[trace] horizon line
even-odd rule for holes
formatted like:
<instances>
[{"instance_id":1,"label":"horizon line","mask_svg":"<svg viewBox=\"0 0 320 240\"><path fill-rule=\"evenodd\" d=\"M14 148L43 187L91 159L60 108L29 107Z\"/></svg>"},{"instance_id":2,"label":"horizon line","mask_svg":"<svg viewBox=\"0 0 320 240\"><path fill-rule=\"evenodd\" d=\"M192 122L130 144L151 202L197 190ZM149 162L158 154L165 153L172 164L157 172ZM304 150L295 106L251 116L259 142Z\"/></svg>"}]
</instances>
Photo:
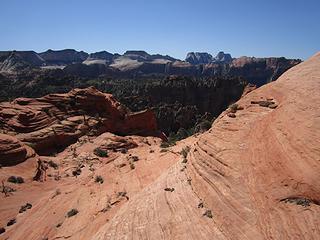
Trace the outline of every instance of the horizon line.
<instances>
[{"instance_id":1,"label":"horizon line","mask_svg":"<svg viewBox=\"0 0 320 240\"><path fill-rule=\"evenodd\" d=\"M172 55L140 49L133 49L125 50L122 54L117 51L113 52L104 49L102 50L97 51L96 49L95 51L77 50L80 48L62 48L56 49L58 48L52 49L54 48L48 48L45 50L40 51L34 50L27 50L23 49L22 51L19 47L19 49L1 50L0 51L1 52L8 52L13 51L28 52L28 51L37 53L38 54L46 52L50 50L55 51L71 50L75 50L77 52L83 52L89 54L104 52L104 51L114 55L118 54L123 56L126 52L131 51L141 51L145 52L150 55L157 55L168 56L173 58L177 60L184 61L189 53L207 53L214 57L220 52L222 52L225 54L230 54L233 60L234 59L243 57L256 58L279 58L283 57L287 59L296 59L304 61L306 59L304 58L298 57L294 57L294 58L281 55L257 56L251 55L247 55L233 56L232 53L223 51L223 50L217 52L215 55L208 51L186 51L186 53L184 59L180 58L177 58ZM317 52L306 58L307 59L313 56L313 55L317 53Z\"/></svg>"}]
</instances>

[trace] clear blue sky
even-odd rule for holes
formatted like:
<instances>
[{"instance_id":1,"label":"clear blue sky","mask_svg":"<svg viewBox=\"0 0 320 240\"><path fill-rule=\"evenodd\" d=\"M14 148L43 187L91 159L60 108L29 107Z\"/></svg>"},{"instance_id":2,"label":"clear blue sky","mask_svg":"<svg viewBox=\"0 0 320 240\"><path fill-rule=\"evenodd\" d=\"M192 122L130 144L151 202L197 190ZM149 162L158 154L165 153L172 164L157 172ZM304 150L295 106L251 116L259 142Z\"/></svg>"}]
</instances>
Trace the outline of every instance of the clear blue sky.
<instances>
[{"instance_id":1,"label":"clear blue sky","mask_svg":"<svg viewBox=\"0 0 320 240\"><path fill-rule=\"evenodd\" d=\"M214 54L221 50L231 53L235 57L246 55L251 56L281 56L305 59L320 50L320 0L218 0L104 0L0 0L0 50L27 50L44 51L50 48L57 49L72 48L89 52L104 50L121 53L130 49L145 50L152 53L168 54L178 58L184 58L188 51L205 51Z\"/></svg>"}]
</instances>

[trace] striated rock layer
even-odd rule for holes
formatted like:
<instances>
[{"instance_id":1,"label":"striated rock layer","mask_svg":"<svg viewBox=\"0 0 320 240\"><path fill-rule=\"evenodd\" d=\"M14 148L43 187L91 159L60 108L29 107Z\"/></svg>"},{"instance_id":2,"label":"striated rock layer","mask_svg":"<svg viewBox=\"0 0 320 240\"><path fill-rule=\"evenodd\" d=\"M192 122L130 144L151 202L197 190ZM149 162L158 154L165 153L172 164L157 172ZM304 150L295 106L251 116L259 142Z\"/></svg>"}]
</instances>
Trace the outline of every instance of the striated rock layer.
<instances>
[{"instance_id":1,"label":"striated rock layer","mask_svg":"<svg viewBox=\"0 0 320 240\"><path fill-rule=\"evenodd\" d=\"M33 149L25 145L15 138L15 137L4 134L0 134L0 165L3 166L12 166L20 163L23 162L28 159L35 156L35 153Z\"/></svg>"},{"instance_id":2,"label":"striated rock layer","mask_svg":"<svg viewBox=\"0 0 320 240\"><path fill-rule=\"evenodd\" d=\"M182 163L175 164L152 184L139 193L125 206L117 214L110 222L106 223L92 239L265 239L319 239L320 235L319 221L320 207L320 142L320 100L319 96L320 86L320 53L304 63L288 71L277 81L251 92L237 103L241 106L231 119L228 111L224 112L207 133L200 135L191 148L185 168ZM272 108L266 107L262 102L272 102ZM164 191L167 187L171 191Z\"/></svg>"},{"instance_id":3,"label":"striated rock layer","mask_svg":"<svg viewBox=\"0 0 320 240\"><path fill-rule=\"evenodd\" d=\"M1 130L10 135L15 135L19 140L32 146L37 152L42 153L49 152L54 149L58 150L74 142L81 136L85 134L96 135L107 131L123 135L133 134L142 135L158 135L155 116L152 111L148 110L135 113L130 112L109 94L104 94L92 87L85 89L76 89L66 94L51 94L44 97L35 99L23 98L19 98L11 102L0 103L0 116Z\"/></svg>"},{"instance_id":4,"label":"striated rock layer","mask_svg":"<svg viewBox=\"0 0 320 240\"><path fill-rule=\"evenodd\" d=\"M160 151L159 146L161 141L159 138L134 136L120 137L107 132L96 137L84 136L55 157L39 157L44 161L53 162L57 165L50 164L47 170L47 180L43 182L32 181L37 166L35 161L27 161L12 167L0 168L0 181L4 180L5 186L17 190L6 196L0 193L0 227L5 227L5 233L0 235L0 239L20 240L27 237L28 240L53 239L91 239L103 225L110 221L121 208L129 203L134 196L156 179L180 158L179 152L181 145L169 151ZM25 183L21 184L8 183L6 179L11 175L24 177ZM22 212L18 210L27 203L31 203L32 208ZM74 216L68 218L67 213L72 209L77 209L78 213ZM12 218L17 222L11 226L6 225ZM108 151L105 155L99 154L97 148L101 152ZM96 179L101 179L98 183Z\"/></svg>"}]
</instances>

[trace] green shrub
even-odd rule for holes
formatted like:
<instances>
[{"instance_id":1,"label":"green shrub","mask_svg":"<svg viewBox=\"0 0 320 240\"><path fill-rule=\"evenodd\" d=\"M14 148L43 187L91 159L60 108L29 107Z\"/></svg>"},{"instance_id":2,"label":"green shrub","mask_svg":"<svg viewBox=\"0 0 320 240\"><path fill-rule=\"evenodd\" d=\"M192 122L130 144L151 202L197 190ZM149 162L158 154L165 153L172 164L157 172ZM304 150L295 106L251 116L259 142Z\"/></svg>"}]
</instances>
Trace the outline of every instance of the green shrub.
<instances>
[{"instance_id":1,"label":"green shrub","mask_svg":"<svg viewBox=\"0 0 320 240\"><path fill-rule=\"evenodd\" d=\"M139 157L137 156L132 156L131 158L133 162L139 161Z\"/></svg>"},{"instance_id":2,"label":"green shrub","mask_svg":"<svg viewBox=\"0 0 320 240\"><path fill-rule=\"evenodd\" d=\"M73 216L74 216L80 212L76 209L70 209L72 210L68 211L67 216L69 218Z\"/></svg>"},{"instance_id":3,"label":"green shrub","mask_svg":"<svg viewBox=\"0 0 320 240\"><path fill-rule=\"evenodd\" d=\"M127 193L126 191L121 191L123 192L118 192L118 197L126 197Z\"/></svg>"},{"instance_id":4,"label":"green shrub","mask_svg":"<svg viewBox=\"0 0 320 240\"><path fill-rule=\"evenodd\" d=\"M51 160L48 162L48 164L49 166L55 169L58 169L58 164L57 164Z\"/></svg>"},{"instance_id":5,"label":"green shrub","mask_svg":"<svg viewBox=\"0 0 320 240\"><path fill-rule=\"evenodd\" d=\"M26 204L20 207L19 213L22 213L26 211L27 210L32 208L32 204L28 203L26 203Z\"/></svg>"},{"instance_id":6,"label":"green shrub","mask_svg":"<svg viewBox=\"0 0 320 240\"><path fill-rule=\"evenodd\" d=\"M24 179L23 178L18 176L19 177L14 176L10 176L7 180L7 181L12 183L19 184L24 183Z\"/></svg>"},{"instance_id":7,"label":"green shrub","mask_svg":"<svg viewBox=\"0 0 320 240\"><path fill-rule=\"evenodd\" d=\"M10 226L16 223L16 219L14 218L10 220L7 224L7 226Z\"/></svg>"},{"instance_id":8,"label":"green shrub","mask_svg":"<svg viewBox=\"0 0 320 240\"><path fill-rule=\"evenodd\" d=\"M172 188L168 188L168 187L163 190L166 191L172 192L176 189Z\"/></svg>"},{"instance_id":9,"label":"green shrub","mask_svg":"<svg viewBox=\"0 0 320 240\"><path fill-rule=\"evenodd\" d=\"M169 142L162 142L160 145L161 148L166 148L170 147L170 146Z\"/></svg>"},{"instance_id":10,"label":"green shrub","mask_svg":"<svg viewBox=\"0 0 320 240\"><path fill-rule=\"evenodd\" d=\"M204 132L210 129L212 125L212 122L211 122L207 120L203 120L203 121L196 125L195 132Z\"/></svg>"},{"instance_id":11,"label":"green shrub","mask_svg":"<svg viewBox=\"0 0 320 240\"><path fill-rule=\"evenodd\" d=\"M177 141L187 138L189 136L188 131L184 128L179 128L179 129L175 135L175 140Z\"/></svg>"},{"instance_id":12,"label":"green shrub","mask_svg":"<svg viewBox=\"0 0 320 240\"><path fill-rule=\"evenodd\" d=\"M81 174L82 170L79 168L76 169L72 171L73 176L77 177L78 176Z\"/></svg>"},{"instance_id":13,"label":"green shrub","mask_svg":"<svg viewBox=\"0 0 320 240\"><path fill-rule=\"evenodd\" d=\"M180 153L183 157L184 158L186 158L190 150L190 148L191 147L187 146L186 147L182 149Z\"/></svg>"},{"instance_id":14,"label":"green shrub","mask_svg":"<svg viewBox=\"0 0 320 240\"><path fill-rule=\"evenodd\" d=\"M96 175L95 182L98 183L102 184L104 181L102 177L103 176L98 175L97 177Z\"/></svg>"},{"instance_id":15,"label":"green shrub","mask_svg":"<svg viewBox=\"0 0 320 240\"><path fill-rule=\"evenodd\" d=\"M206 130L205 131L210 129L212 125L212 123L210 121L206 120L200 123L200 127L202 130Z\"/></svg>"},{"instance_id":16,"label":"green shrub","mask_svg":"<svg viewBox=\"0 0 320 240\"><path fill-rule=\"evenodd\" d=\"M206 210L204 214L203 215L209 218L213 218L213 215L211 210Z\"/></svg>"},{"instance_id":17,"label":"green shrub","mask_svg":"<svg viewBox=\"0 0 320 240\"><path fill-rule=\"evenodd\" d=\"M105 150L103 150L99 148L95 148L94 150L94 154L99 157L108 157L108 152Z\"/></svg>"},{"instance_id":18,"label":"green shrub","mask_svg":"<svg viewBox=\"0 0 320 240\"><path fill-rule=\"evenodd\" d=\"M130 166L131 170L135 169L135 167L134 163L130 163Z\"/></svg>"},{"instance_id":19,"label":"green shrub","mask_svg":"<svg viewBox=\"0 0 320 240\"><path fill-rule=\"evenodd\" d=\"M231 104L229 107L229 108L232 113L236 113L236 112L238 109L238 104L234 103L235 104Z\"/></svg>"}]
</instances>

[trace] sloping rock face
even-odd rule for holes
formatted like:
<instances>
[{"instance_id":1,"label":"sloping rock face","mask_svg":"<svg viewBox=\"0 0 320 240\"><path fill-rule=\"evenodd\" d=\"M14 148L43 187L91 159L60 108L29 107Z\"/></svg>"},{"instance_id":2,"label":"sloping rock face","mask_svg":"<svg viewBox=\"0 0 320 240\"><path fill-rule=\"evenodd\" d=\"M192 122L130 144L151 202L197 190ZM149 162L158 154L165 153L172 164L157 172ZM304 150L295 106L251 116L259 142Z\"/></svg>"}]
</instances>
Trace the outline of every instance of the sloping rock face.
<instances>
[{"instance_id":1,"label":"sloping rock face","mask_svg":"<svg viewBox=\"0 0 320 240\"><path fill-rule=\"evenodd\" d=\"M88 53L81 51L79 52L73 49L69 49L59 50L55 51L50 49L51 50L49 50L45 52L39 53L39 56L45 60L48 66L49 65L66 65L74 63L80 63L87 59L89 55Z\"/></svg>"},{"instance_id":2,"label":"sloping rock face","mask_svg":"<svg viewBox=\"0 0 320 240\"><path fill-rule=\"evenodd\" d=\"M131 113L122 105L118 102L109 94L104 94L93 88L76 89L66 94L51 94L37 99L19 98L10 103L0 103L0 116L1 130L15 136L23 142L27 143L33 147L37 152L42 153L50 152L64 147L75 141L81 136L85 134L96 135L106 131L121 134L157 135L157 126L155 116L152 112L148 110L137 113Z\"/></svg>"},{"instance_id":3,"label":"sloping rock face","mask_svg":"<svg viewBox=\"0 0 320 240\"><path fill-rule=\"evenodd\" d=\"M319 53L307 61L291 69L280 77L276 82L262 87L248 94L237 103L245 109L235 113L236 118L230 118L225 111L215 123L212 129L201 137L192 150L190 156L189 175L192 179L192 186L194 190L203 201L205 206L212 211L214 222L210 223L212 235L203 238L208 239L213 236L223 239L317 239L320 235L320 229L314 226L318 225L317 216L320 212L319 202L320 196L320 178L319 149L320 123L319 119L320 107L320 55ZM268 100L276 102L277 108L273 109L251 104L256 100Z\"/></svg>"},{"instance_id":4,"label":"sloping rock face","mask_svg":"<svg viewBox=\"0 0 320 240\"><path fill-rule=\"evenodd\" d=\"M26 68L36 67L41 66L45 64L45 62L36 52L32 51L3 51L1 52L0 53L0 71L9 72L13 72L22 70Z\"/></svg>"},{"instance_id":5,"label":"sloping rock face","mask_svg":"<svg viewBox=\"0 0 320 240\"><path fill-rule=\"evenodd\" d=\"M7 135L5 134L0 134L0 165L3 166L12 166L20 163L25 161L30 158L35 156L35 153L33 149L25 145L19 141L16 137Z\"/></svg>"},{"instance_id":6,"label":"sloping rock face","mask_svg":"<svg viewBox=\"0 0 320 240\"><path fill-rule=\"evenodd\" d=\"M85 239L91 239L103 225L107 222L140 191L151 183L177 161L179 149L166 152L160 152L159 146L161 142L160 138L135 136L118 137L110 133L104 133L96 137L83 136L76 142L54 157L46 156L41 156L40 160L57 163L48 167L46 180L42 182L32 181L37 165L36 161L26 161L15 166L0 168L0 183L3 179L7 189L12 188L16 190L5 196L1 191L2 186L0 185L0 224L6 231L0 235L0 239L22 240L26 235L28 240L37 240L45 238L52 239L66 238L74 240ZM7 182L8 176L22 176L26 183L16 184ZM67 218L67 213L73 208L77 209L79 214ZM107 156L94 154L97 148L103 151L107 151ZM26 203L30 203L33 207L24 211L19 211ZM11 226L6 226L9 221L15 217L16 223ZM76 170L80 173L75 177L72 173ZM102 180L98 183L96 179Z\"/></svg>"},{"instance_id":7,"label":"sloping rock face","mask_svg":"<svg viewBox=\"0 0 320 240\"><path fill-rule=\"evenodd\" d=\"M213 62L226 63L230 63L232 60L232 58L230 54L226 53L225 53L222 51L220 51L213 60Z\"/></svg>"},{"instance_id":8,"label":"sloping rock face","mask_svg":"<svg viewBox=\"0 0 320 240\"><path fill-rule=\"evenodd\" d=\"M185 163L178 163L160 177L119 211L116 216L103 227L92 239L120 239L124 237L138 239L142 236L151 239L318 239L320 235L319 221L320 207L320 157L319 153L320 125L319 117L320 111L320 52L307 61L291 69L274 82L253 91L240 100L236 112L230 117L231 109L223 113L208 132L199 136L195 142L190 144L191 148ZM263 104L268 102L274 105ZM163 190L170 188L169 192ZM134 231L139 227L140 231Z\"/></svg>"}]
</instances>

